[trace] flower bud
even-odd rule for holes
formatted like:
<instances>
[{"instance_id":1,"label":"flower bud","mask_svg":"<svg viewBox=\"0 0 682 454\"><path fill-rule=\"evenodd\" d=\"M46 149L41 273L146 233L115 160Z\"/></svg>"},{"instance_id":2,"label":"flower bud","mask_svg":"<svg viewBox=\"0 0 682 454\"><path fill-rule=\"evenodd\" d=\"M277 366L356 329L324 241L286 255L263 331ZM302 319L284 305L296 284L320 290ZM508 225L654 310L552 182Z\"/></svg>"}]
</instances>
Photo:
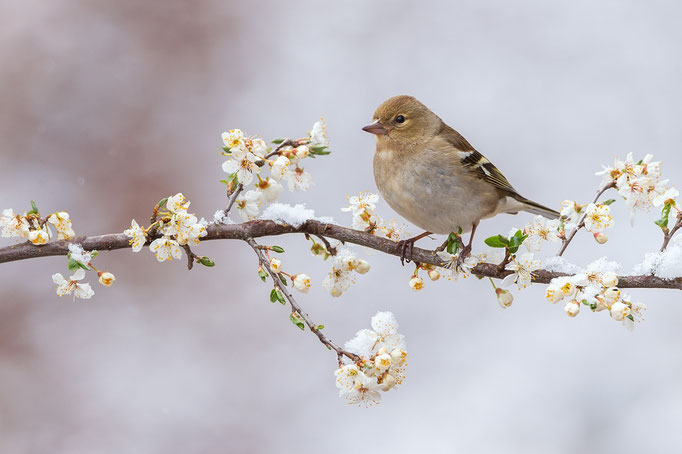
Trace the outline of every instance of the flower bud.
<instances>
[{"instance_id":1,"label":"flower bud","mask_svg":"<svg viewBox=\"0 0 682 454\"><path fill-rule=\"evenodd\" d=\"M623 321L631 312L629 307L625 304L621 302L616 302L611 305L610 310L610 314L612 318L618 321Z\"/></svg>"},{"instance_id":2,"label":"flower bud","mask_svg":"<svg viewBox=\"0 0 682 454\"><path fill-rule=\"evenodd\" d=\"M309 153L309 147L305 145L302 145L297 147L294 151L295 156L300 159L303 159L307 157Z\"/></svg>"},{"instance_id":3,"label":"flower bud","mask_svg":"<svg viewBox=\"0 0 682 454\"><path fill-rule=\"evenodd\" d=\"M571 317L575 317L579 312L580 308L580 304L575 300L571 300L573 301L569 301L564 307L564 311L568 314L567 315Z\"/></svg>"},{"instance_id":4,"label":"flower bud","mask_svg":"<svg viewBox=\"0 0 682 454\"><path fill-rule=\"evenodd\" d=\"M279 273L281 270L281 262L280 260L276 258L272 258L270 261L270 266L271 270L275 273Z\"/></svg>"},{"instance_id":5,"label":"flower bud","mask_svg":"<svg viewBox=\"0 0 682 454\"><path fill-rule=\"evenodd\" d=\"M608 240L608 238L606 234L602 232L593 232L593 235L597 243L602 244L606 243Z\"/></svg>"},{"instance_id":6,"label":"flower bud","mask_svg":"<svg viewBox=\"0 0 682 454\"><path fill-rule=\"evenodd\" d=\"M395 385L397 381L395 377L394 376L390 374L386 374L383 379L381 384L383 385L382 391L387 391L389 390Z\"/></svg>"},{"instance_id":7,"label":"flower bud","mask_svg":"<svg viewBox=\"0 0 682 454\"><path fill-rule=\"evenodd\" d=\"M505 309L511 306L513 301L513 295L509 291L501 289L498 286L495 290L500 307L505 308Z\"/></svg>"},{"instance_id":8,"label":"flower bud","mask_svg":"<svg viewBox=\"0 0 682 454\"><path fill-rule=\"evenodd\" d=\"M424 284L423 279L417 276L414 276L410 279L409 283L410 289L411 287L413 291L418 291L422 289Z\"/></svg>"},{"instance_id":9,"label":"flower bud","mask_svg":"<svg viewBox=\"0 0 682 454\"><path fill-rule=\"evenodd\" d=\"M429 278L433 281L437 281L440 277L440 273L437 270L433 269L434 270L429 270L428 273Z\"/></svg>"},{"instance_id":10,"label":"flower bud","mask_svg":"<svg viewBox=\"0 0 682 454\"><path fill-rule=\"evenodd\" d=\"M616 287L608 287L604 292L604 302L608 305L609 305L613 303L619 299L620 295L620 289Z\"/></svg>"},{"instance_id":11,"label":"flower bud","mask_svg":"<svg viewBox=\"0 0 682 454\"><path fill-rule=\"evenodd\" d=\"M302 273L295 276L293 283L295 288L299 291L303 293L307 293L311 286L311 280L309 276Z\"/></svg>"},{"instance_id":12,"label":"flower bud","mask_svg":"<svg viewBox=\"0 0 682 454\"><path fill-rule=\"evenodd\" d=\"M104 271L106 272L99 272L99 280L100 284L109 287L112 285L115 280L115 277L112 273Z\"/></svg>"},{"instance_id":13,"label":"flower bud","mask_svg":"<svg viewBox=\"0 0 682 454\"><path fill-rule=\"evenodd\" d=\"M407 352L399 348L396 348L392 350L390 354L391 358L393 364L402 365L406 360L407 356Z\"/></svg>"},{"instance_id":14,"label":"flower bud","mask_svg":"<svg viewBox=\"0 0 682 454\"><path fill-rule=\"evenodd\" d=\"M376 369L382 372L388 369L391 365L391 356L387 354L383 354L381 355L377 355L374 361L374 365Z\"/></svg>"},{"instance_id":15,"label":"flower bud","mask_svg":"<svg viewBox=\"0 0 682 454\"><path fill-rule=\"evenodd\" d=\"M364 274L368 272L370 270L370 266L368 262L362 259L360 259L355 266L355 271L360 274Z\"/></svg>"},{"instance_id":16,"label":"flower bud","mask_svg":"<svg viewBox=\"0 0 682 454\"><path fill-rule=\"evenodd\" d=\"M618 277L616 273L608 271L610 272L607 272L603 273L601 280L602 280L602 284L606 287L616 287L618 284Z\"/></svg>"}]
</instances>

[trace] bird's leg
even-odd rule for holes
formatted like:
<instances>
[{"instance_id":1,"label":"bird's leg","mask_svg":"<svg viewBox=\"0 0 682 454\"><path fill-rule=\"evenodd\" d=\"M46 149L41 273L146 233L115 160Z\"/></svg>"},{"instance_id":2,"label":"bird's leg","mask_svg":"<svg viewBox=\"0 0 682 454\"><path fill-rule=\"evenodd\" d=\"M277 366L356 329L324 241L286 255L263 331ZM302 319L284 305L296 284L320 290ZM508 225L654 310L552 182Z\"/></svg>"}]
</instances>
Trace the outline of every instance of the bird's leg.
<instances>
[{"instance_id":1,"label":"bird's leg","mask_svg":"<svg viewBox=\"0 0 682 454\"><path fill-rule=\"evenodd\" d=\"M433 233L426 231L423 233L411 238L404 240L399 241L398 244L401 250L401 254L400 259L401 259L401 263L404 267L405 260L410 261L412 254L412 250L416 241L427 236ZM407 258L407 253L409 247L409 258Z\"/></svg>"},{"instance_id":2,"label":"bird's leg","mask_svg":"<svg viewBox=\"0 0 682 454\"><path fill-rule=\"evenodd\" d=\"M457 260L457 268L459 269L466 258L471 254L474 235L476 229L478 225L478 221L472 224L472 228L469 243L465 246L463 248L459 253Z\"/></svg>"}]
</instances>

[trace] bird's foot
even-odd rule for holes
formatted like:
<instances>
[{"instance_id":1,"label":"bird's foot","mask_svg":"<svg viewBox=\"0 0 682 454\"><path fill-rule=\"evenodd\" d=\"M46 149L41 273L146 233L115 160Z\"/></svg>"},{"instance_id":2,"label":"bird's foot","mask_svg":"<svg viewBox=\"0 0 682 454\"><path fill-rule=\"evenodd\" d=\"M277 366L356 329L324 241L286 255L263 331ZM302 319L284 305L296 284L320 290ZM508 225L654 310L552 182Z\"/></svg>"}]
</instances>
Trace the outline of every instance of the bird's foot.
<instances>
[{"instance_id":1,"label":"bird's foot","mask_svg":"<svg viewBox=\"0 0 682 454\"><path fill-rule=\"evenodd\" d=\"M401 263L404 267L405 261L410 262L412 258L412 252L414 247L414 243L418 240L427 236L431 234L430 232L426 232L408 239L399 241L398 243L401 253L400 257Z\"/></svg>"},{"instance_id":2,"label":"bird's foot","mask_svg":"<svg viewBox=\"0 0 682 454\"><path fill-rule=\"evenodd\" d=\"M458 254L456 264L456 268L457 272L462 270L462 265L467 257L472 254L471 253L472 249L472 245L468 244L461 249Z\"/></svg>"}]
</instances>

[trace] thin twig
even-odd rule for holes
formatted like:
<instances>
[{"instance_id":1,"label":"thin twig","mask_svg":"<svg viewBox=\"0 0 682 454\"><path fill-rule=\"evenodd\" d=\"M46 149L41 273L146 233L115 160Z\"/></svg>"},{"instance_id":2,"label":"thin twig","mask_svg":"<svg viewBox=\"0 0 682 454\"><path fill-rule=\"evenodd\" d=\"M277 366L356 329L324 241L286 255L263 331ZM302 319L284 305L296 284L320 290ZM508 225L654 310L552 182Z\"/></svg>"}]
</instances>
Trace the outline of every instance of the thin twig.
<instances>
[{"instance_id":1,"label":"thin twig","mask_svg":"<svg viewBox=\"0 0 682 454\"><path fill-rule=\"evenodd\" d=\"M311 220L297 226L265 220L257 220L238 224L212 224L207 227L207 235L201 238L202 243L209 240L228 239L247 240L245 239L296 233L321 236L370 248L388 254L400 257L401 249L397 242L364 232L332 224ZM101 251L130 248L129 238L122 233L89 237L77 237L70 240L53 241L39 247L28 242L0 248L0 263L4 263L33 258L52 256L67 255L69 251L68 245L72 243L81 244L85 250L96 250ZM637 275L633 276L619 276L619 288L659 288L682 289L682 277L666 279L651 275ZM512 272L498 269L497 264L481 263L472 269L472 273L479 276L502 279ZM444 261L432 251L415 247L412 252L413 259L423 264L430 264L444 267ZM554 278L568 275L565 273L553 272L545 270L536 270L533 283L548 283ZM159 235L149 237L147 245Z\"/></svg>"},{"instance_id":2,"label":"thin twig","mask_svg":"<svg viewBox=\"0 0 682 454\"><path fill-rule=\"evenodd\" d=\"M225 217L228 215L236 200L236 199L242 191L243 189L243 184L239 183L233 194L231 196L226 207L223 212Z\"/></svg>"},{"instance_id":3,"label":"thin twig","mask_svg":"<svg viewBox=\"0 0 682 454\"><path fill-rule=\"evenodd\" d=\"M198 256L194 254L189 245L185 244L185 245L180 246L185 250L188 262L187 266L188 270L192 270L195 261Z\"/></svg>"},{"instance_id":4,"label":"thin twig","mask_svg":"<svg viewBox=\"0 0 682 454\"><path fill-rule=\"evenodd\" d=\"M249 237L244 240L251 246L258 257L260 263L266 270L275 284L280 290L291 307L293 313L297 313L309 328L328 349L335 350L340 367L342 363L342 356L345 356L354 362L362 360L359 356L345 350L334 343L325 336L315 323L311 320L309 316L296 301L290 291L286 287L281 285L279 275L271 269L270 264L265 255L262 248L256 243L254 239Z\"/></svg>"},{"instance_id":5,"label":"thin twig","mask_svg":"<svg viewBox=\"0 0 682 454\"><path fill-rule=\"evenodd\" d=\"M661 253L666 249L670 241L674 235L682 226L682 212L678 212L677 217L676 223L670 231L664 233L664 239L663 244L660 250Z\"/></svg>"},{"instance_id":6,"label":"thin twig","mask_svg":"<svg viewBox=\"0 0 682 454\"><path fill-rule=\"evenodd\" d=\"M586 212L580 219L577 226L571 233L568 238L565 238L562 243L562 247L558 253L558 256L562 256L564 252L578 231L585 226ZM605 192L609 189L615 187L615 182L611 182L611 183L604 187L598 191L596 196L592 203L596 203L601 196Z\"/></svg>"}]
</instances>

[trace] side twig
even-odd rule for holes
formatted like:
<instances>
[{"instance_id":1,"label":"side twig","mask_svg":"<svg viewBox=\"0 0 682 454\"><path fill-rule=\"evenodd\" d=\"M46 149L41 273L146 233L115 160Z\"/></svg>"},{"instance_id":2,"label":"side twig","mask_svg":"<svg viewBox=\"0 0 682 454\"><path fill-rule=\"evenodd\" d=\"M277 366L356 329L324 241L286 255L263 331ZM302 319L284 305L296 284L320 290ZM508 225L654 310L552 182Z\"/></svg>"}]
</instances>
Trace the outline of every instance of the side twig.
<instances>
[{"instance_id":1,"label":"side twig","mask_svg":"<svg viewBox=\"0 0 682 454\"><path fill-rule=\"evenodd\" d=\"M325 336L315 323L311 320L309 315L302 309L286 286L282 286L279 275L271 269L270 264L265 255L262 248L257 244L253 238L248 237L245 240L252 248L258 257L260 263L266 270L277 287L282 293L291 307L293 313L298 314L308 327L326 347L336 352L340 367L342 364L342 357L345 356L354 362L361 361L360 357L339 347Z\"/></svg>"},{"instance_id":2,"label":"side twig","mask_svg":"<svg viewBox=\"0 0 682 454\"><path fill-rule=\"evenodd\" d=\"M676 219L676 222L672 229L664 233L664 240L660 252L663 252L667 247L670 241L674 235L682 226L682 212L678 212Z\"/></svg>"}]
</instances>

